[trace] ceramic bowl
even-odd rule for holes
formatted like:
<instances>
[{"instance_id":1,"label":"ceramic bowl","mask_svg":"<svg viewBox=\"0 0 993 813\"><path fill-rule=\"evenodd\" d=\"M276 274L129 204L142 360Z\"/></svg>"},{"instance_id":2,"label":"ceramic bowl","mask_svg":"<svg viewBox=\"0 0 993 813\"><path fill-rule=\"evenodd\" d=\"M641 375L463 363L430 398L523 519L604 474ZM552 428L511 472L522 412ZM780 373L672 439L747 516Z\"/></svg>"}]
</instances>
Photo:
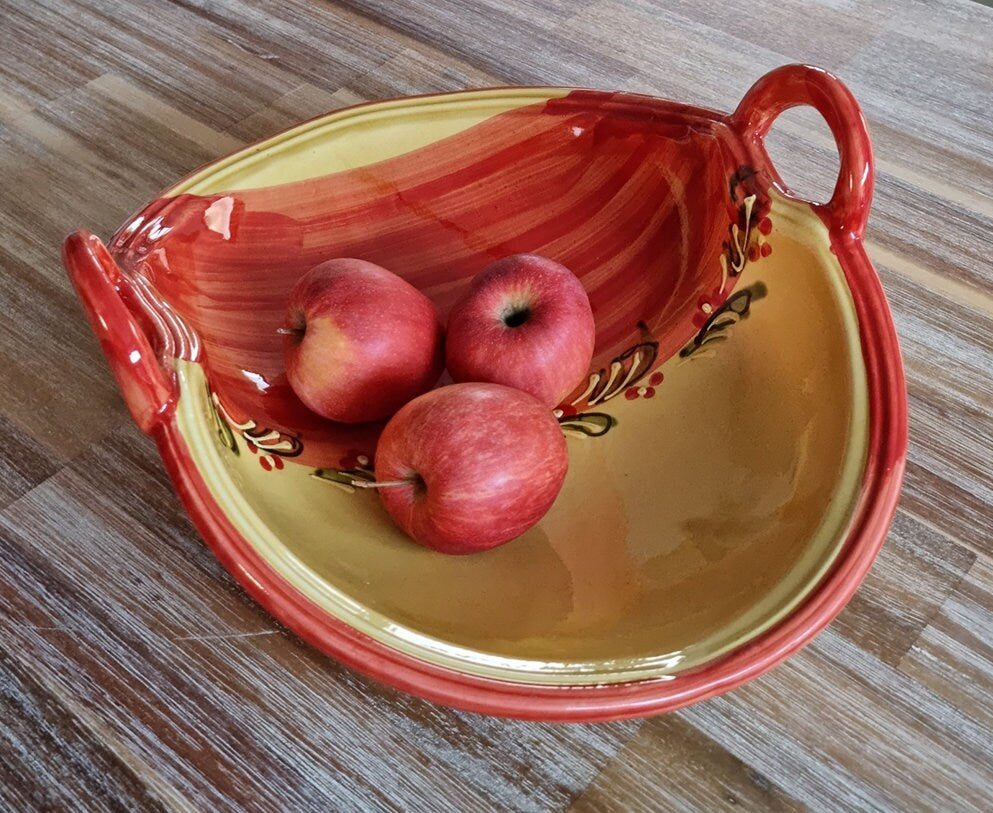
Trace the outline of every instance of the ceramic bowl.
<instances>
[{"instance_id":1,"label":"ceramic bowl","mask_svg":"<svg viewBox=\"0 0 993 813\"><path fill-rule=\"evenodd\" d=\"M714 695L761 673L806 643L838 613L868 570L894 511L905 455L906 406L899 350L887 304L862 244L873 179L870 144L859 106L837 78L819 69L794 64L760 78L731 116L642 95L559 88L502 88L379 102L330 113L204 167L143 208L105 246L93 235L78 231L65 242L64 261L138 425L155 438L182 501L221 562L267 610L306 640L358 670L421 696L463 708L523 718L597 720L655 713ZM415 546L393 527L374 494L349 484L370 477L378 425L351 427L324 422L303 408L286 383L278 329L291 285L306 269L330 257L355 256L392 268L426 293L444 314L472 276L495 258L519 252L544 254L572 268L589 292L597 324L596 355L588 377L555 412L569 441L570 475L551 512L521 539L483 554L452 558ZM826 118L840 149L840 178L828 204L800 201L780 180L763 147L763 137L782 109L811 104Z\"/></svg>"}]
</instances>

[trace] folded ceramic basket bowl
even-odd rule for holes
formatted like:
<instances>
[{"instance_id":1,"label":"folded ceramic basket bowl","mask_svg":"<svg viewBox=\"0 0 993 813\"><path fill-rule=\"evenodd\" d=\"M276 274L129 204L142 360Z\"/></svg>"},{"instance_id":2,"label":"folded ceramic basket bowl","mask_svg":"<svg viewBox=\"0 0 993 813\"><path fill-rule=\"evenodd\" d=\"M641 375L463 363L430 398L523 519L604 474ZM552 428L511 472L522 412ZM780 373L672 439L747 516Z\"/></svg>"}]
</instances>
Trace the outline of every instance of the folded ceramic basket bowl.
<instances>
[{"instance_id":1,"label":"folded ceramic basket bowl","mask_svg":"<svg viewBox=\"0 0 993 813\"><path fill-rule=\"evenodd\" d=\"M906 405L899 352L888 307L862 244L873 179L870 143L859 107L838 78L815 68L787 65L760 79L730 115L640 95L559 88L503 88L377 102L330 113L204 167L143 208L105 245L84 231L67 238L64 260L136 422L156 440L179 495L219 560L259 603L302 638L353 667L399 688L461 708L522 718L597 720L656 713L720 693L770 668L806 643L838 613L863 578L884 539L897 497L905 453ZM568 438L571 471L552 511L523 537L487 553L453 558L418 547L396 530L372 492L349 485L371 476L378 425L351 427L326 422L305 410L286 383L279 334L288 292L305 270L330 257L357 257L384 265L423 290L445 314L472 276L495 259L522 251L546 255L573 269L588 290L598 329L590 376L554 412ZM815 107L830 125L840 153L840 179L827 204L801 201L783 185L762 144L777 114L800 103Z\"/></svg>"}]
</instances>

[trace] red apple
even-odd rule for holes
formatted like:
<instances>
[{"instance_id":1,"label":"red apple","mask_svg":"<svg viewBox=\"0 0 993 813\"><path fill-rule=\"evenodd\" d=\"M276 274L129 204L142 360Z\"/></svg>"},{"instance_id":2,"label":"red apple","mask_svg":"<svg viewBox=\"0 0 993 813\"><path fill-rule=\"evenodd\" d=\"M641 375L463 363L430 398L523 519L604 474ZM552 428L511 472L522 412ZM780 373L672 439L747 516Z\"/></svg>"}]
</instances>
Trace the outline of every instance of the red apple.
<instances>
[{"instance_id":1,"label":"red apple","mask_svg":"<svg viewBox=\"0 0 993 813\"><path fill-rule=\"evenodd\" d=\"M401 408L385 427L375 451L375 473L381 501L396 523L414 540L427 547L450 554L465 554L485 550L512 540L534 525L551 507L563 483L568 466L566 443L560 428L549 408L527 393L494 383L450 384L422 395Z\"/></svg>"},{"instance_id":2,"label":"red apple","mask_svg":"<svg viewBox=\"0 0 993 813\"><path fill-rule=\"evenodd\" d=\"M497 261L472 280L468 289L455 305L449 315L446 342L446 358L448 370L456 382L479 381L499 383L529 392L551 408L557 406L588 374L595 343L595 325L588 297L578 278L567 268L549 259L535 255L519 254Z\"/></svg>"},{"instance_id":3,"label":"red apple","mask_svg":"<svg viewBox=\"0 0 993 813\"><path fill-rule=\"evenodd\" d=\"M364 260L343 258L324 262L307 272L291 291L283 332L287 379L296 394L312 411L338 422L355 423L386 418L412 398L432 388L443 370L443 332L434 304L409 283L384 268Z\"/></svg>"}]
</instances>

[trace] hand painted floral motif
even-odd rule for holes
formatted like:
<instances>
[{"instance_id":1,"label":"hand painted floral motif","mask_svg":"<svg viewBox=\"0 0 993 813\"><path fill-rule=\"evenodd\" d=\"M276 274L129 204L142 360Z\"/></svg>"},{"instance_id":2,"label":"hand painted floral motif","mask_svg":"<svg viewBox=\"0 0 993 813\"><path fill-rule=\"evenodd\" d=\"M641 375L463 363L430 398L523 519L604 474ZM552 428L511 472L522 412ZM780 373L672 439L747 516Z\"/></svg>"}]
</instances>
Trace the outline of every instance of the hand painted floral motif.
<instances>
[{"instance_id":1,"label":"hand painted floral motif","mask_svg":"<svg viewBox=\"0 0 993 813\"><path fill-rule=\"evenodd\" d=\"M625 398L628 400L635 400L638 398L644 398L649 399L654 397L656 393L656 387L660 385L664 379L664 374L660 371L656 371L650 375L646 383L629 387L625 392Z\"/></svg>"},{"instance_id":2,"label":"hand painted floral motif","mask_svg":"<svg viewBox=\"0 0 993 813\"><path fill-rule=\"evenodd\" d=\"M772 247L767 240L772 230L772 223L769 214L771 204L768 196L760 191L756 172L751 166L741 166L729 179L729 190L730 202L737 217L728 226L728 239L724 241L721 259L722 281L717 293L722 294L726 290L729 279L740 275L748 262L755 262L772 253Z\"/></svg>"},{"instance_id":3,"label":"hand painted floral motif","mask_svg":"<svg viewBox=\"0 0 993 813\"><path fill-rule=\"evenodd\" d=\"M638 326L642 334L642 340L615 357L607 367L591 374L586 389L569 404L574 407L584 402L590 406L606 402L630 386L635 384L655 367L659 344L650 333L647 326L642 321Z\"/></svg>"},{"instance_id":4,"label":"hand painted floral motif","mask_svg":"<svg viewBox=\"0 0 993 813\"><path fill-rule=\"evenodd\" d=\"M559 422L560 426L565 433L579 437L599 437L605 434L616 424L616 420L611 415L601 412L590 412L578 413L573 407L564 406L557 409L553 413Z\"/></svg>"},{"instance_id":5,"label":"hand painted floral motif","mask_svg":"<svg viewBox=\"0 0 993 813\"><path fill-rule=\"evenodd\" d=\"M684 359L692 357L700 353L706 344L726 340L728 336L727 330L748 316L753 302L767 296L767 289L764 283L758 281L752 285L737 291L728 298L721 307L714 311L707 319L691 342L680 351L680 358Z\"/></svg>"},{"instance_id":6,"label":"hand painted floral motif","mask_svg":"<svg viewBox=\"0 0 993 813\"><path fill-rule=\"evenodd\" d=\"M298 437L273 429L259 426L254 420L236 421L224 405L217 393L208 389L208 401L219 442L235 454L241 454L234 433L240 434L248 451L257 456L261 467L266 471L282 470L285 464L283 458L299 456L303 450L303 445Z\"/></svg>"}]
</instances>

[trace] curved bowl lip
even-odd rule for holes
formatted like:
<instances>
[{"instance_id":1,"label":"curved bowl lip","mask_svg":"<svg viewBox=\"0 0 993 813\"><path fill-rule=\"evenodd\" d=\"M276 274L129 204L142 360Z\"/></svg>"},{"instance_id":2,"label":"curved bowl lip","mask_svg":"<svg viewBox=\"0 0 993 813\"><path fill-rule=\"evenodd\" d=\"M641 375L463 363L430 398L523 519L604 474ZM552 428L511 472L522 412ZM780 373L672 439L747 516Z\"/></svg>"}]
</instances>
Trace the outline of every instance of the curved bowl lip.
<instances>
[{"instance_id":1,"label":"curved bowl lip","mask_svg":"<svg viewBox=\"0 0 993 813\"><path fill-rule=\"evenodd\" d=\"M623 95L630 105L641 99L668 107L688 123L722 124L731 127L731 115L706 107L658 97L647 93L630 91L612 91L593 88L558 85L496 85L487 87L390 97L359 102L328 112L321 113L298 122L272 135L246 145L197 167L166 187L157 199L137 209L116 232L108 243L112 248L137 218L162 204L163 198L169 198L188 185L193 179L209 170L216 170L227 164L257 154L289 137L301 134L329 117L363 112L367 108L394 105L401 107L412 107L462 98L510 96L522 94L533 95L536 99L547 98L546 94L567 94L576 92L608 95Z\"/></svg>"},{"instance_id":2,"label":"curved bowl lip","mask_svg":"<svg viewBox=\"0 0 993 813\"><path fill-rule=\"evenodd\" d=\"M863 580L884 541L896 507L905 464L907 440L907 405L902 362L894 324L882 288L858 235L827 225L832 248L842 269L855 306L867 377L870 421L867 457L860 496L847 538L827 576L786 619L729 654L689 671L672 676L624 683L589 686L554 686L502 681L471 675L421 661L362 635L342 621L327 615L278 575L234 528L214 499L194 464L173 414L150 429L173 481L194 523L220 562L269 613L317 648L349 666L394 687L437 702L475 712L522 719L568 722L617 720L669 711L723 693L769 670L809 642L835 618ZM737 134L731 115L648 96L652 101L668 103L691 118L705 118L727 125L730 132ZM764 155L752 156L783 195L795 200ZM456 96L473 90L411 97L418 100ZM537 90L510 86L492 91Z\"/></svg>"}]
</instances>

